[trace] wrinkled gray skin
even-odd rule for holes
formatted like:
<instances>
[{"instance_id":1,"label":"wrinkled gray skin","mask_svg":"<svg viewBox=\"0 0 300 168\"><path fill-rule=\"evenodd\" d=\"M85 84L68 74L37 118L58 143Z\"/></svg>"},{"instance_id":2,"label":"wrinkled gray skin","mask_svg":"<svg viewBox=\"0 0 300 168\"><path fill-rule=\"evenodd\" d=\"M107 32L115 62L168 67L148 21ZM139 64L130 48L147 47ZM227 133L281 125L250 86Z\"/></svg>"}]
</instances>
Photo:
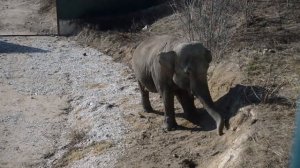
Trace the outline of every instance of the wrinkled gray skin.
<instances>
[{"instance_id":1,"label":"wrinkled gray skin","mask_svg":"<svg viewBox=\"0 0 300 168\"><path fill-rule=\"evenodd\" d=\"M215 107L210 94L207 82L207 71L212 58L209 50L207 50L200 42L178 42L178 40L169 36L155 36L141 43L136 49L133 55L132 64L136 77L138 81L142 97L142 104L145 111L149 112L153 111L149 99L149 92L159 93L162 97L165 109L165 125L167 130L171 130L176 129L177 125L175 118L174 107L174 96L176 96L183 108L184 112L188 117L192 117L196 110L194 103L194 96L200 100L204 107L217 124L217 130L219 135L223 134L224 121L220 113L218 113Z\"/></svg>"}]
</instances>

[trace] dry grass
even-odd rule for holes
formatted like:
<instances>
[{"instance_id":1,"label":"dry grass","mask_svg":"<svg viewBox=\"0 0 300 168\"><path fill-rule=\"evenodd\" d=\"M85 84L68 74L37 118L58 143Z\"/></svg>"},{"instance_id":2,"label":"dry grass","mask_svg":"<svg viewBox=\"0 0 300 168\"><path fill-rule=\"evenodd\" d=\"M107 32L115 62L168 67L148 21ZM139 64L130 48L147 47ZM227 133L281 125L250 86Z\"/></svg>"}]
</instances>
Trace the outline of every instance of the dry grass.
<instances>
[{"instance_id":1,"label":"dry grass","mask_svg":"<svg viewBox=\"0 0 300 168\"><path fill-rule=\"evenodd\" d=\"M145 38L149 36L148 32L136 33L125 32L109 31L101 31L91 30L87 28L84 28L75 38L76 40L82 44L87 44L100 50L104 53L111 56L116 61L122 62L130 66L130 62L132 55L133 52L136 46Z\"/></svg>"},{"instance_id":2,"label":"dry grass","mask_svg":"<svg viewBox=\"0 0 300 168\"><path fill-rule=\"evenodd\" d=\"M100 155L102 153L107 149L113 146L114 145L110 142L106 141L101 141L99 142L94 142L87 146L81 147L73 147L68 150L62 157L62 158L55 162L54 167L64 167L74 162L82 159L87 156L89 157L94 156Z\"/></svg>"},{"instance_id":3,"label":"dry grass","mask_svg":"<svg viewBox=\"0 0 300 168\"><path fill-rule=\"evenodd\" d=\"M249 17L249 8L246 7L248 1L238 1L226 0L222 1L212 0L191 0L187 1L180 1L181 3L174 2L172 5L177 18L180 22L180 29L189 41L199 41L203 43L205 47L211 50L212 54L215 59L219 59L222 58L238 26L243 21L245 17ZM247 8L247 12L245 12Z\"/></svg>"},{"instance_id":4,"label":"dry grass","mask_svg":"<svg viewBox=\"0 0 300 168\"><path fill-rule=\"evenodd\" d=\"M80 142L84 140L86 136L86 132L85 131L77 130L73 130L69 135L70 142L68 146L73 146Z\"/></svg>"},{"instance_id":5,"label":"dry grass","mask_svg":"<svg viewBox=\"0 0 300 168\"><path fill-rule=\"evenodd\" d=\"M255 165L255 167L288 167L289 160L290 156L290 152L292 141L292 134L291 132L294 128L294 111L287 107L275 105L260 105L255 108L257 112L259 120L251 129L255 132L251 137L250 142L246 145L248 146L246 151L242 153L243 163L242 161L241 167L251 167L248 165Z\"/></svg>"},{"instance_id":6,"label":"dry grass","mask_svg":"<svg viewBox=\"0 0 300 168\"><path fill-rule=\"evenodd\" d=\"M48 12L52 9L56 7L56 0L40 0L40 7L39 12L40 14L44 14Z\"/></svg>"},{"instance_id":7,"label":"dry grass","mask_svg":"<svg viewBox=\"0 0 300 168\"><path fill-rule=\"evenodd\" d=\"M80 130L73 130L69 135L69 137L70 141L68 145L64 147L67 151L65 152L61 158L54 162L54 167L64 167L74 162L82 159L87 156L89 157L91 156L95 156L99 155L107 149L113 146L112 142L107 141L93 142L86 146L79 146L78 144L82 142L86 139L86 131Z\"/></svg>"},{"instance_id":8,"label":"dry grass","mask_svg":"<svg viewBox=\"0 0 300 168\"><path fill-rule=\"evenodd\" d=\"M289 56L283 55L283 52L279 51L274 51L274 53L266 52L263 51L249 56L249 61L243 70L245 74L248 84L261 86L267 89L270 92L267 94L268 98L274 97L282 92L285 88L293 91L294 93L288 95L284 94L284 96L293 101L295 100L300 91L297 87L297 68L294 64L293 57Z\"/></svg>"}]
</instances>

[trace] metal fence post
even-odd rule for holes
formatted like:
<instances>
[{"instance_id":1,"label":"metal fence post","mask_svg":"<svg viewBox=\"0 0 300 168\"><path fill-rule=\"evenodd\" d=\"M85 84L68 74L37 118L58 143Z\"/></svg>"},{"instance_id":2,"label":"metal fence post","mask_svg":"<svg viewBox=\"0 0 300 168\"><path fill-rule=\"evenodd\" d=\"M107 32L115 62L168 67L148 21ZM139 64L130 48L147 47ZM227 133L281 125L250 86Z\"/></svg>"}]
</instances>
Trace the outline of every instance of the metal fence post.
<instances>
[{"instance_id":1,"label":"metal fence post","mask_svg":"<svg viewBox=\"0 0 300 168\"><path fill-rule=\"evenodd\" d=\"M296 101L297 106L296 111L296 124L294 137L294 141L292 149L292 157L291 161L290 168L300 168L300 97L299 95L297 102Z\"/></svg>"}]
</instances>

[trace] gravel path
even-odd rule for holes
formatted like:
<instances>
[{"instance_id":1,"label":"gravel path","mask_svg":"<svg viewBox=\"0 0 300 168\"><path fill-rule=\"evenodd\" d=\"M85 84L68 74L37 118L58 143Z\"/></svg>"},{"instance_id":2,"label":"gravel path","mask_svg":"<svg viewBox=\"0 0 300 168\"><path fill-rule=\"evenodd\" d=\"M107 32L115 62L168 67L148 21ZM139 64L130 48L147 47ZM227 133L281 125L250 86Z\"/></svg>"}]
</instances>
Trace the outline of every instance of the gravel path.
<instances>
[{"instance_id":1,"label":"gravel path","mask_svg":"<svg viewBox=\"0 0 300 168\"><path fill-rule=\"evenodd\" d=\"M126 124L123 118L124 100L128 104L137 104L137 86L129 69L121 64L113 62L111 58L89 47L83 47L66 38L50 37L15 37L13 38L0 38L0 134L0 167L60 167L64 166L73 167L112 167L124 151L124 137L128 131Z\"/></svg>"}]
</instances>

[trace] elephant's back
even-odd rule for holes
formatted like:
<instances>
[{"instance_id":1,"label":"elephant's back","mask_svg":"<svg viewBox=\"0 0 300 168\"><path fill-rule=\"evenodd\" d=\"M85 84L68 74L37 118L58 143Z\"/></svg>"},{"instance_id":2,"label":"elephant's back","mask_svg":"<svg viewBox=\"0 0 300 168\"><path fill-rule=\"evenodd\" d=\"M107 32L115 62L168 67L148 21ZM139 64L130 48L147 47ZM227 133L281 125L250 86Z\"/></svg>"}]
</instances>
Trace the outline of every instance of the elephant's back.
<instances>
[{"instance_id":1,"label":"elephant's back","mask_svg":"<svg viewBox=\"0 0 300 168\"><path fill-rule=\"evenodd\" d=\"M174 37L166 35L161 35L163 36L154 36L147 39L140 43L135 50L133 54L133 64L137 63L140 64L141 64L141 62L147 63L151 63L158 55L160 52L164 52L168 51L173 50L174 46L176 45L178 40Z\"/></svg>"}]
</instances>

